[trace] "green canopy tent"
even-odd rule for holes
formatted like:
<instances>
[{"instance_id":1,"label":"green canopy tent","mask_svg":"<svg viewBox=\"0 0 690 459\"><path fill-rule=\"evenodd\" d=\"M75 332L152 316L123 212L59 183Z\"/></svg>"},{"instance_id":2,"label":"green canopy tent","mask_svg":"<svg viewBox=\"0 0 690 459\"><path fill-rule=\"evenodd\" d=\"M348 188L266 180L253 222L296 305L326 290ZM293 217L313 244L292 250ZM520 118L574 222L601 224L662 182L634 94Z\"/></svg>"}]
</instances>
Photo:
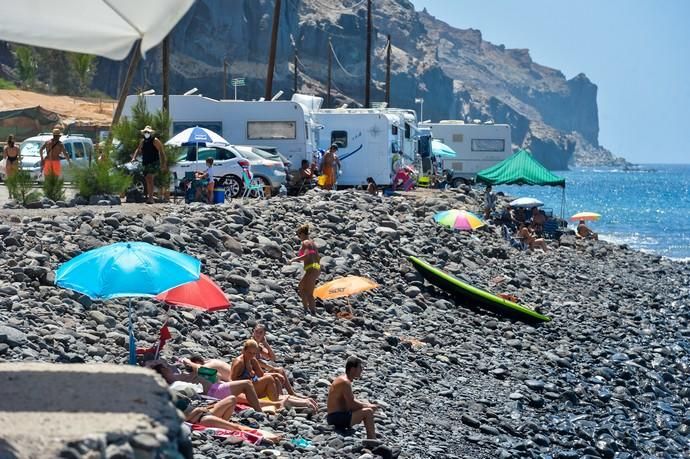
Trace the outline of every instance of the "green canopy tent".
<instances>
[{"instance_id":1,"label":"green canopy tent","mask_svg":"<svg viewBox=\"0 0 690 459\"><path fill-rule=\"evenodd\" d=\"M526 185L549 186L558 186L563 188L561 208L561 217L563 217L564 204L565 200L565 179L558 176L552 173L536 160L528 150L521 149L501 162L477 173L476 181L492 185Z\"/></svg>"}]
</instances>

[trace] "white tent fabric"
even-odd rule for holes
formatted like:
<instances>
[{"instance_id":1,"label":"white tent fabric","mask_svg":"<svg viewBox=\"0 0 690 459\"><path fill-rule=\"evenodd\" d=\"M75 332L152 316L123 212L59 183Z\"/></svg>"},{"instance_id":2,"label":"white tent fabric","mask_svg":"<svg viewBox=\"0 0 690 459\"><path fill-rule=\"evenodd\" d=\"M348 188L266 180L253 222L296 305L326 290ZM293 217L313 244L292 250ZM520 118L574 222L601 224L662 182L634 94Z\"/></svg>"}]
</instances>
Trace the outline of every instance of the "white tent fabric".
<instances>
[{"instance_id":1,"label":"white tent fabric","mask_svg":"<svg viewBox=\"0 0 690 459\"><path fill-rule=\"evenodd\" d=\"M51 0L19 0L12 2L3 2L3 20L0 29L0 40L8 41L29 45L102 56L119 61L126 57L136 41L141 39L141 49L142 55L162 41L193 4L195 0L62 0L58 2Z\"/></svg>"}]
</instances>

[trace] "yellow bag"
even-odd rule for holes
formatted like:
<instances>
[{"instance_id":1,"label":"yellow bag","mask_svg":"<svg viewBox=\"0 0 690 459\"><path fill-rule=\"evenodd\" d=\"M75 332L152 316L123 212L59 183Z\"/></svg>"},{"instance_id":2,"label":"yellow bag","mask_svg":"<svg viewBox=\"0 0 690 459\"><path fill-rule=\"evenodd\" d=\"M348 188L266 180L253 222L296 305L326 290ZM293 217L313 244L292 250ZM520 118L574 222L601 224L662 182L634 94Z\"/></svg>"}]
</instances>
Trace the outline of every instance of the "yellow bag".
<instances>
[{"instance_id":1,"label":"yellow bag","mask_svg":"<svg viewBox=\"0 0 690 459\"><path fill-rule=\"evenodd\" d=\"M325 175L319 175L317 181L318 186L322 186L321 187L325 186L327 180L327 176Z\"/></svg>"}]
</instances>

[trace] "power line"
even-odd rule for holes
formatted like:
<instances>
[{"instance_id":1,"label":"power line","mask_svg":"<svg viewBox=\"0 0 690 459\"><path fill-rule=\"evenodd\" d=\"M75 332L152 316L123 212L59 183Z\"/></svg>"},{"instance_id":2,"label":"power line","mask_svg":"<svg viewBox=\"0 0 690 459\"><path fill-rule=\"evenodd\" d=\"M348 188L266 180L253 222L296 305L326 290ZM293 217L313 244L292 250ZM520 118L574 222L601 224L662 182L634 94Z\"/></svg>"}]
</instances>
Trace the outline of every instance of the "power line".
<instances>
[{"instance_id":1,"label":"power line","mask_svg":"<svg viewBox=\"0 0 690 459\"><path fill-rule=\"evenodd\" d=\"M329 43L329 46L337 64L345 74L353 78L360 78L364 75L355 75L349 72L344 68L337 55L333 47L332 43Z\"/></svg>"},{"instance_id":2,"label":"power line","mask_svg":"<svg viewBox=\"0 0 690 459\"><path fill-rule=\"evenodd\" d=\"M335 8L331 6L322 4L319 0L312 0L312 2L316 4L322 8L325 9L336 12L344 13L348 13L352 12L364 4L368 0L363 0L353 6L341 8Z\"/></svg>"}]
</instances>

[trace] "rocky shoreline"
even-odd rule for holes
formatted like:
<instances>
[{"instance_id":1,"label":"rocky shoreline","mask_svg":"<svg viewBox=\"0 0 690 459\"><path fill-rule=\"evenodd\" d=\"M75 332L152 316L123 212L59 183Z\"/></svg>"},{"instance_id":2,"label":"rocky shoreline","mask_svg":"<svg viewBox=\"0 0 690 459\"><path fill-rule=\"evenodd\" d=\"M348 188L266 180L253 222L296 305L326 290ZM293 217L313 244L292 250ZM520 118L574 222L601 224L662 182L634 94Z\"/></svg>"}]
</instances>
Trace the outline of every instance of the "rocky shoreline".
<instances>
[{"instance_id":1,"label":"rocky shoreline","mask_svg":"<svg viewBox=\"0 0 690 459\"><path fill-rule=\"evenodd\" d=\"M218 282L230 296L234 306L226 312L207 314L185 309L172 309L169 323L174 339L166 345L165 357L199 353L209 357L233 358L256 321L267 324L272 345L294 377L296 390L311 395L324 407L329 381L342 372L344 358L353 353L365 359L363 379L355 383L356 395L382 404L375 423L386 444L401 446L403 458L454 457L480 458L683 457L690 449L690 266L601 241L578 241L566 235L547 252L521 252L509 247L495 227L473 233L450 232L430 220L435 212L451 208L480 209L481 195L470 188L434 194L428 193L382 198L353 191L329 192L312 191L301 197L229 203L223 206L155 205L0 211L0 324L0 360L126 363L126 302L98 303L52 285L52 270L82 251L112 242L137 239L188 252L202 260L202 271ZM382 287L349 300L356 313L352 320L335 319L334 311L348 306L345 300L328 301L317 316L304 316L295 290L302 266L286 264L299 246L293 230L305 221L311 223L313 236L323 255L321 281L348 274L369 276ZM459 304L442 292L425 284L401 252L402 247L479 287L514 295L554 320L533 326ZM290 411L271 418L261 425L313 441L311 446L297 450L289 441L273 448L286 457L372 458L362 444L360 428L352 436L341 436L326 426L323 412L311 418ZM266 457L259 447L232 445L202 436L194 439L196 457ZM152 301L137 301L136 328L140 346L155 341L165 311Z\"/></svg>"}]
</instances>

